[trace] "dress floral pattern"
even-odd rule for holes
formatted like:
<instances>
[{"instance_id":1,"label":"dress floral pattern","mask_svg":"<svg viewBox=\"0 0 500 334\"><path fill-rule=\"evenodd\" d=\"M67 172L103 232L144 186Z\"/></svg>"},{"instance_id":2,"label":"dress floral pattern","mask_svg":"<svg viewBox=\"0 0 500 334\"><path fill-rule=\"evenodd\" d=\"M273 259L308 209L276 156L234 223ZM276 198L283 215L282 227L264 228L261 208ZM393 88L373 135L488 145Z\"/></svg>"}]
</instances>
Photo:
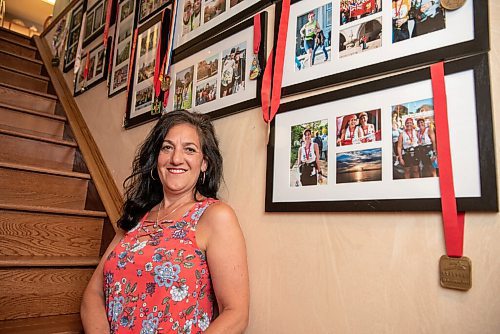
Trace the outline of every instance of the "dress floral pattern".
<instances>
[{"instance_id":1,"label":"dress floral pattern","mask_svg":"<svg viewBox=\"0 0 500 334\"><path fill-rule=\"evenodd\" d=\"M104 290L107 315L112 333L120 334L125 333L158 334L170 333L189 334L202 333L207 329L214 313L214 296L205 254L197 245L195 235L197 223L206 208L217 201L212 198L197 203L177 221L168 220L157 223L145 218L133 229L128 232L109 255L104 265Z\"/></svg>"}]
</instances>

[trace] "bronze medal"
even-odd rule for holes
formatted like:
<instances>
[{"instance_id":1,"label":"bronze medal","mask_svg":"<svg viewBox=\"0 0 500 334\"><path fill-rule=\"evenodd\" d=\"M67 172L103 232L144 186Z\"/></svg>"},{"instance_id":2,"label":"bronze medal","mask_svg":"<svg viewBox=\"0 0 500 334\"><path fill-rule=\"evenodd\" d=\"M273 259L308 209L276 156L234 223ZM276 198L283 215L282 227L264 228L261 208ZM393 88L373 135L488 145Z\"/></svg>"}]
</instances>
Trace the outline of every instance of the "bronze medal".
<instances>
[{"instance_id":1,"label":"bronze medal","mask_svg":"<svg viewBox=\"0 0 500 334\"><path fill-rule=\"evenodd\" d=\"M455 10L463 6L466 0L441 0L441 6L447 10Z\"/></svg>"},{"instance_id":2,"label":"bronze medal","mask_svg":"<svg viewBox=\"0 0 500 334\"><path fill-rule=\"evenodd\" d=\"M165 76L163 80L162 82L161 80L161 84L160 87L162 91L166 91L169 90L170 84L171 81L169 76Z\"/></svg>"},{"instance_id":3,"label":"bronze medal","mask_svg":"<svg viewBox=\"0 0 500 334\"><path fill-rule=\"evenodd\" d=\"M469 290L472 286L471 275L471 260L466 257L450 257L443 255L440 259L439 263L440 281L441 286L445 288L454 289L465 291Z\"/></svg>"}]
</instances>

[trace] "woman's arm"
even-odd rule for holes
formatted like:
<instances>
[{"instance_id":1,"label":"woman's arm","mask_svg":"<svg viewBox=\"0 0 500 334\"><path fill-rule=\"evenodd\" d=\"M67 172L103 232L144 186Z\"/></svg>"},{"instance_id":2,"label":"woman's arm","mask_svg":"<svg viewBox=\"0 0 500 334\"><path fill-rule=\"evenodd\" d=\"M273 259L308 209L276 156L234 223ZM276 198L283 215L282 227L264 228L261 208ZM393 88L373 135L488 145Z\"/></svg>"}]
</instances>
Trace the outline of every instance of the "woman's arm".
<instances>
[{"instance_id":1,"label":"woman's arm","mask_svg":"<svg viewBox=\"0 0 500 334\"><path fill-rule=\"evenodd\" d=\"M102 257L100 262L93 274L84 292L80 310L82 323L86 334L105 334L110 333L110 330L105 309L105 305L103 287L103 269L104 263L109 254L123 237L123 231L119 229Z\"/></svg>"},{"instance_id":2,"label":"woman's arm","mask_svg":"<svg viewBox=\"0 0 500 334\"><path fill-rule=\"evenodd\" d=\"M403 133L400 133L398 140L398 144L397 148L399 161L402 166L405 166L405 163L402 157L402 149Z\"/></svg>"},{"instance_id":3,"label":"woman's arm","mask_svg":"<svg viewBox=\"0 0 500 334\"><path fill-rule=\"evenodd\" d=\"M437 154L437 150L435 136L434 130L429 125L428 130L428 134L430 139L431 139L433 150L436 156Z\"/></svg>"},{"instance_id":4,"label":"woman's arm","mask_svg":"<svg viewBox=\"0 0 500 334\"><path fill-rule=\"evenodd\" d=\"M319 162L319 145L316 143L314 143L315 156L316 158L316 163L319 175L320 174L322 174L321 168Z\"/></svg>"},{"instance_id":5,"label":"woman's arm","mask_svg":"<svg viewBox=\"0 0 500 334\"><path fill-rule=\"evenodd\" d=\"M199 247L206 250L207 260L220 314L210 325L205 334L218 334L241 333L247 328L249 314L249 284L247 263L245 241L236 216L233 210L226 204L220 202L210 206L202 216L198 225L196 235Z\"/></svg>"}]
</instances>

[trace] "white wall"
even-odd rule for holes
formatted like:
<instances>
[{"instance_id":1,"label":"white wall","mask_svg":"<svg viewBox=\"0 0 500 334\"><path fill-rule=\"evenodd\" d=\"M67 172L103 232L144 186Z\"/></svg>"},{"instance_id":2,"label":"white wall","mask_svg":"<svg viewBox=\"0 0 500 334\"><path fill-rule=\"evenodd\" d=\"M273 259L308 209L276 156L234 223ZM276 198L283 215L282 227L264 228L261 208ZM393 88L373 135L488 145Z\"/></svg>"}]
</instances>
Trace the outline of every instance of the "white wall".
<instances>
[{"instance_id":1,"label":"white wall","mask_svg":"<svg viewBox=\"0 0 500 334\"><path fill-rule=\"evenodd\" d=\"M468 293L444 289L439 286L438 258L445 253L441 215L435 213L264 213L267 126L262 120L260 108L214 121L223 151L226 185L221 197L233 206L237 213L247 241L251 286L251 318L247 334L280 333L295 334L312 333L452 333L489 334L500 333L500 218L498 214L486 213L470 213L466 215L464 253L473 260L473 287ZM108 100L106 84L102 84L77 97L77 102L116 181L119 185L128 174L135 149L150 128L151 123L125 132L121 127L125 106L125 92ZM500 107L500 63L500 2L490 0L490 68L494 111ZM500 130L495 135L496 155L500 156ZM500 129L500 119L494 115L496 129ZM73 76L67 75L69 84Z\"/></svg>"}]
</instances>

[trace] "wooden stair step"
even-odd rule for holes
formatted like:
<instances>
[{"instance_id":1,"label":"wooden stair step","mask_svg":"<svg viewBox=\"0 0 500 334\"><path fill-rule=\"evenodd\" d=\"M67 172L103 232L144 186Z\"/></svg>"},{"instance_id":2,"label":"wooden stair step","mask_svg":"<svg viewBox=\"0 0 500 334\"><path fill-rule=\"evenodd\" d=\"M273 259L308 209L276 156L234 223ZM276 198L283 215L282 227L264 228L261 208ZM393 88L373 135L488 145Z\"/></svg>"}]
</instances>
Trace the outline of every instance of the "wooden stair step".
<instances>
[{"instance_id":1,"label":"wooden stair step","mask_svg":"<svg viewBox=\"0 0 500 334\"><path fill-rule=\"evenodd\" d=\"M99 256L0 256L0 268L16 268L48 267L62 267L66 268L81 267L90 267L92 268L97 266L100 260Z\"/></svg>"},{"instance_id":2,"label":"wooden stair step","mask_svg":"<svg viewBox=\"0 0 500 334\"><path fill-rule=\"evenodd\" d=\"M74 216L89 217L103 218L107 217L106 212L99 211L85 210L79 210L63 208L59 208L43 206L21 205L14 205L4 204L0 203L0 210L19 211L47 213L55 214L60 215Z\"/></svg>"},{"instance_id":3,"label":"wooden stair step","mask_svg":"<svg viewBox=\"0 0 500 334\"><path fill-rule=\"evenodd\" d=\"M20 256L50 256L55 257L70 256L99 257L101 238L105 218L70 216L37 212L0 210L0 256L7 256L11 257Z\"/></svg>"},{"instance_id":4,"label":"wooden stair step","mask_svg":"<svg viewBox=\"0 0 500 334\"><path fill-rule=\"evenodd\" d=\"M0 50L0 63L1 65L21 70L27 72L40 75L44 63L39 60L22 56L18 54L6 51Z\"/></svg>"},{"instance_id":5,"label":"wooden stair step","mask_svg":"<svg viewBox=\"0 0 500 334\"><path fill-rule=\"evenodd\" d=\"M3 83L0 83L0 103L15 107L17 107L50 114L54 114L57 100L57 96L43 93Z\"/></svg>"},{"instance_id":6,"label":"wooden stair step","mask_svg":"<svg viewBox=\"0 0 500 334\"><path fill-rule=\"evenodd\" d=\"M0 161L25 165L70 171L73 169L73 164L75 156L75 151L77 146L74 142L37 136L4 129L0 129L0 141L2 144L0 147Z\"/></svg>"},{"instance_id":7,"label":"wooden stair step","mask_svg":"<svg viewBox=\"0 0 500 334\"><path fill-rule=\"evenodd\" d=\"M66 118L62 116L42 113L23 108L15 107L0 103L0 121L2 128L10 128L16 131L43 137L57 138L60 139L63 137Z\"/></svg>"},{"instance_id":8,"label":"wooden stair step","mask_svg":"<svg viewBox=\"0 0 500 334\"><path fill-rule=\"evenodd\" d=\"M14 333L19 334L77 334L83 333L83 328L81 323L80 314L69 314L67 315L51 316L32 318L0 321L0 334L10 334Z\"/></svg>"},{"instance_id":9,"label":"wooden stair step","mask_svg":"<svg viewBox=\"0 0 500 334\"><path fill-rule=\"evenodd\" d=\"M4 320L78 313L83 292L95 268L0 268L0 310L0 320Z\"/></svg>"},{"instance_id":10,"label":"wooden stair step","mask_svg":"<svg viewBox=\"0 0 500 334\"><path fill-rule=\"evenodd\" d=\"M40 75L34 74L18 69L5 66L2 64L0 67L0 82L13 85L15 86L46 93L48 89L49 79L46 77Z\"/></svg>"},{"instance_id":11,"label":"wooden stair step","mask_svg":"<svg viewBox=\"0 0 500 334\"><path fill-rule=\"evenodd\" d=\"M27 45L32 45L32 43L31 38L16 32L0 27L0 37L21 43Z\"/></svg>"},{"instance_id":12,"label":"wooden stair step","mask_svg":"<svg viewBox=\"0 0 500 334\"><path fill-rule=\"evenodd\" d=\"M42 172L17 168L11 168L5 165L0 167L0 189L4 189L0 194L0 203L7 205L23 205L46 206L82 210L85 208L85 204L89 178L81 178L73 176L59 175L54 170L52 173Z\"/></svg>"},{"instance_id":13,"label":"wooden stair step","mask_svg":"<svg viewBox=\"0 0 500 334\"><path fill-rule=\"evenodd\" d=\"M4 36L0 36L0 50L6 51L11 53L15 53L25 57L32 58L34 59L36 55L37 50L35 46L25 44L11 39L5 38Z\"/></svg>"}]
</instances>

